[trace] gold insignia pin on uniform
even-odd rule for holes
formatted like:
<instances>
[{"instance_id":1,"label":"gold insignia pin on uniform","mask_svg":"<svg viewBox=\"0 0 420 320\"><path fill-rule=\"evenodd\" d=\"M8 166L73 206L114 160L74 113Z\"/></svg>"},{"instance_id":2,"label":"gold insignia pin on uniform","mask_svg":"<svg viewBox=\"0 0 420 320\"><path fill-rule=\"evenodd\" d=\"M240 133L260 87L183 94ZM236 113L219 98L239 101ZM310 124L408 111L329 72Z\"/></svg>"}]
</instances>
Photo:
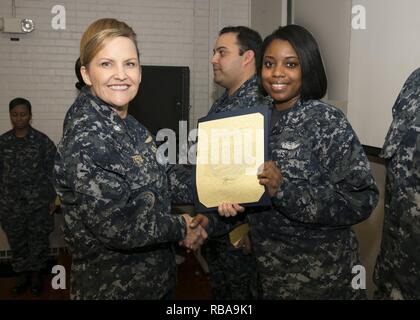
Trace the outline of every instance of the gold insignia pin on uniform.
<instances>
[{"instance_id":1,"label":"gold insignia pin on uniform","mask_svg":"<svg viewBox=\"0 0 420 320\"><path fill-rule=\"evenodd\" d=\"M143 163L143 159L141 155L136 155L132 156L132 158L135 164L140 165Z\"/></svg>"}]
</instances>

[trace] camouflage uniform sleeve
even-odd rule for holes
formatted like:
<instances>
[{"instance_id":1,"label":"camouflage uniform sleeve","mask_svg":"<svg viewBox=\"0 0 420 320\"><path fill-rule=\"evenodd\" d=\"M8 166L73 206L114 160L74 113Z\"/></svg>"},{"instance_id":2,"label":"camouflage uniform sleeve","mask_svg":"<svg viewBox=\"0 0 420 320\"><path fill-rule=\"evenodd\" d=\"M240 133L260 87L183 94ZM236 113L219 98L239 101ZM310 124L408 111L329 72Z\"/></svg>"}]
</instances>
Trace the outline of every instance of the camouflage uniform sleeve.
<instances>
[{"instance_id":1,"label":"camouflage uniform sleeve","mask_svg":"<svg viewBox=\"0 0 420 320\"><path fill-rule=\"evenodd\" d=\"M412 73L406 81L403 86L392 109L393 116L393 120L388 131L380 156L387 159L391 158L403 142L408 132L412 129L417 118L416 116L416 112L420 107L420 68Z\"/></svg>"},{"instance_id":2,"label":"camouflage uniform sleeve","mask_svg":"<svg viewBox=\"0 0 420 320\"><path fill-rule=\"evenodd\" d=\"M169 187L172 203L189 204L193 203L193 197L192 193L193 188L191 178L192 180L192 169L184 165L178 165L167 165L166 171L168 178Z\"/></svg>"},{"instance_id":3,"label":"camouflage uniform sleeve","mask_svg":"<svg viewBox=\"0 0 420 320\"><path fill-rule=\"evenodd\" d=\"M330 118L327 123L317 127L319 131L312 137L316 143L317 147L311 151L306 159L292 159L290 167L284 172L280 166L284 179L283 183L272 200L274 206L282 213L286 215L292 220L306 223L329 226L339 226L356 224L368 218L370 214L376 205L378 198L378 190L370 171L370 167L367 158L359 141L347 120L343 116L332 122ZM298 165L303 163L302 168Z\"/></svg>"},{"instance_id":4,"label":"camouflage uniform sleeve","mask_svg":"<svg viewBox=\"0 0 420 320\"><path fill-rule=\"evenodd\" d=\"M90 232L107 247L120 250L127 250L159 243L177 241L182 240L185 236L185 223L183 217L170 214L166 204L162 206L156 203L158 198L165 195L163 191L161 195L152 196L157 192L149 192L143 188L139 190L132 190L124 177L104 167L93 158L95 154L102 147L97 145L97 141L87 141L90 137L83 137L83 147L74 139L67 146L68 154L62 155L60 147L55 164L56 188L59 194L72 212L66 216L66 224L72 224L72 219L80 219Z\"/></svg>"}]
</instances>

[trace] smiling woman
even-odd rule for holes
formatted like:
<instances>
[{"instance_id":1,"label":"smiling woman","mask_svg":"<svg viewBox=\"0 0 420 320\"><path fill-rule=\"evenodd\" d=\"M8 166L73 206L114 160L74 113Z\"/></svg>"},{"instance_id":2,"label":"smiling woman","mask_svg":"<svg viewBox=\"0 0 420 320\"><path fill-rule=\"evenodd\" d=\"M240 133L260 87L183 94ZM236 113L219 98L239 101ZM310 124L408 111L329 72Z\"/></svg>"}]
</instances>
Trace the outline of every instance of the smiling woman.
<instances>
[{"instance_id":1,"label":"smiling woman","mask_svg":"<svg viewBox=\"0 0 420 320\"><path fill-rule=\"evenodd\" d=\"M66 115L62 139L59 144L55 165L55 187L62 201L62 208L65 219L64 236L72 254L73 262L71 273L71 297L78 299L156 299L171 297L175 286L176 270L173 242L183 241L185 246L195 250L207 235L201 226L190 228L191 217L187 215L171 215L170 210L170 196L179 203L191 201L188 187L182 186L179 179L168 179L166 172L169 168L157 162L155 153L157 149L151 134L127 112L129 102L136 96L141 78L139 58L135 33L126 23L112 19L101 19L90 25L82 37L80 50L81 74L86 84Z\"/></svg>"}]
</instances>

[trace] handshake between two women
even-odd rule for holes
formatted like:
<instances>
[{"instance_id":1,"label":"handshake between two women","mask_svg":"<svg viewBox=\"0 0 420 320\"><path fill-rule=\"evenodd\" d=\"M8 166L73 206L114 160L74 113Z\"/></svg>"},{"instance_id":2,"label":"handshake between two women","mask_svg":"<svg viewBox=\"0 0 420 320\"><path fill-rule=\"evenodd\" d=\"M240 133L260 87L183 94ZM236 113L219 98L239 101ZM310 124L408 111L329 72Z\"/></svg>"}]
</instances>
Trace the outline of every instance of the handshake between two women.
<instances>
[{"instance_id":1,"label":"handshake between two women","mask_svg":"<svg viewBox=\"0 0 420 320\"><path fill-rule=\"evenodd\" d=\"M183 218L185 219L186 225L186 233L185 237L179 244L189 249L194 251L200 248L203 243L207 239L208 235L205 229L208 223L208 219L205 215L201 214L197 214L195 217L191 217L191 216L187 214L182 214Z\"/></svg>"}]
</instances>

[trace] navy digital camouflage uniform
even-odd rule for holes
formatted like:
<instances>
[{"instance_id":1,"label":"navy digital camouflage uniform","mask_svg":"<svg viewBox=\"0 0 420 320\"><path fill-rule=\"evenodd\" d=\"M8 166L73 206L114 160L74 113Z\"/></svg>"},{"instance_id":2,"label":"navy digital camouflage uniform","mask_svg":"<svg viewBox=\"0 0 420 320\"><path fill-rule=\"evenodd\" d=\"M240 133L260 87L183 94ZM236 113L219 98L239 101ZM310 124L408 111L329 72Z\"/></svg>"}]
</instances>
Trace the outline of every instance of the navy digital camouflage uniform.
<instances>
[{"instance_id":1,"label":"navy digital camouflage uniform","mask_svg":"<svg viewBox=\"0 0 420 320\"><path fill-rule=\"evenodd\" d=\"M181 198L183 190L168 186L168 180L165 167L156 161L156 147L151 134L130 115L123 119L109 106L90 94L88 88L83 88L81 93L66 115L63 137L59 145L55 165L56 189L62 200L62 208L65 219L64 234L72 254L71 287L71 297L75 299L161 299L174 289L176 280L175 254L172 242L182 240L185 236L185 223L183 217L170 214L170 189Z\"/></svg>"},{"instance_id":2,"label":"navy digital camouflage uniform","mask_svg":"<svg viewBox=\"0 0 420 320\"><path fill-rule=\"evenodd\" d=\"M351 226L368 218L377 203L378 197L378 190L371 174L369 163L357 136L341 111L318 100L297 101L295 106L277 115L277 120L272 126L269 141L269 148L272 159L283 174L283 182L272 200L273 210L248 215L262 289L262 299L349 299L366 298L365 290L353 290L351 283L353 277L352 268L360 263L358 252L358 243Z\"/></svg>"},{"instance_id":3,"label":"navy digital camouflage uniform","mask_svg":"<svg viewBox=\"0 0 420 320\"><path fill-rule=\"evenodd\" d=\"M380 253L375 267L374 280L378 288L374 295L376 299L420 299L420 68L412 73L404 85L397 99L392 111L393 115L393 121L389 130L380 156L385 159L387 171L385 195L385 209L383 233Z\"/></svg>"},{"instance_id":4,"label":"navy digital camouflage uniform","mask_svg":"<svg viewBox=\"0 0 420 320\"><path fill-rule=\"evenodd\" d=\"M242 248L236 248L232 245L228 234L226 234L207 241L202 250L204 256L208 264L210 273L212 292L213 298L219 300L236 299L253 299L257 298L258 280L255 257L253 253L249 254L245 254ZM243 83L240 87L233 95L229 96L227 91L219 98L215 101L210 110L209 114L242 109L260 105L267 105L267 109L271 103L270 99L262 96L259 91L257 77L255 74L252 78ZM234 219L222 219L228 224L241 224L241 219L243 220L245 215L243 214Z\"/></svg>"},{"instance_id":5,"label":"navy digital camouflage uniform","mask_svg":"<svg viewBox=\"0 0 420 320\"><path fill-rule=\"evenodd\" d=\"M54 202L55 196L52 180L53 167L56 148L53 142L44 133L30 127L25 138L17 138L13 129L5 133L0 137L0 174L1 224L7 236L12 252L12 265L15 272L38 271L46 267L49 251L49 236L54 226L53 216L49 215L49 205Z\"/></svg>"}]
</instances>

